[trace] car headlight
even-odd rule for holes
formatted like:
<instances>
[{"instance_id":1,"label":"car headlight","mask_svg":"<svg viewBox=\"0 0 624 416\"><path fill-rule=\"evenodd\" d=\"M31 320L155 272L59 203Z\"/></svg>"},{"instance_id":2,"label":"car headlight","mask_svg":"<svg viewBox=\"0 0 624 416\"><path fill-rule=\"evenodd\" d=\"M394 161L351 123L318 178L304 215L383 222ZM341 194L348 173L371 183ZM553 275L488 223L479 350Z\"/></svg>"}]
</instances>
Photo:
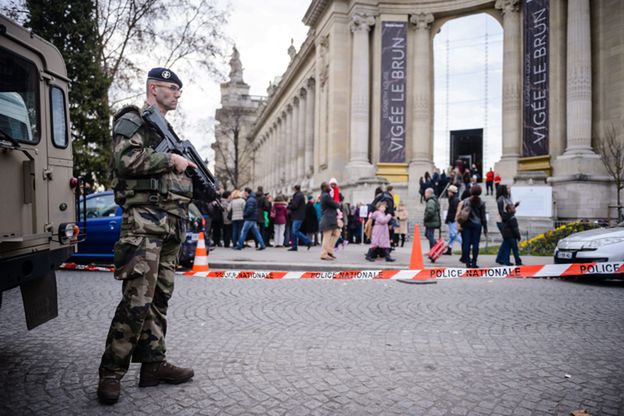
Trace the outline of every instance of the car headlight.
<instances>
[{"instance_id":1,"label":"car headlight","mask_svg":"<svg viewBox=\"0 0 624 416\"><path fill-rule=\"evenodd\" d=\"M567 249L569 246L569 240L563 239L557 243L557 249Z\"/></svg>"},{"instance_id":2,"label":"car headlight","mask_svg":"<svg viewBox=\"0 0 624 416\"><path fill-rule=\"evenodd\" d=\"M624 238L618 237L611 237L609 238L604 238L597 240L591 241L583 245L583 248L591 248L595 249L606 245L615 244L624 242Z\"/></svg>"}]
</instances>

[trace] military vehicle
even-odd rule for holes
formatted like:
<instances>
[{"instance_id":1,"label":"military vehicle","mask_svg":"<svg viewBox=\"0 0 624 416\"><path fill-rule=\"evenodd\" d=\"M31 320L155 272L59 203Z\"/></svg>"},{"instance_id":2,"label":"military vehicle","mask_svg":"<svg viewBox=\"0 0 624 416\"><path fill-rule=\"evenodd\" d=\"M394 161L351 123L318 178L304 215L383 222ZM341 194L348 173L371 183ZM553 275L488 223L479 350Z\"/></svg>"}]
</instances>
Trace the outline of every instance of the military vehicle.
<instances>
[{"instance_id":1,"label":"military vehicle","mask_svg":"<svg viewBox=\"0 0 624 416\"><path fill-rule=\"evenodd\" d=\"M76 216L80 181L72 176L72 152L68 100L68 80L65 64L59 51L50 43L32 33L0 14L0 277L0 308L2 303L2 292L20 286L24 306L27 328L31 329L57 316L57 292L55 271L62 262L72 254L79 235Z\"/></svg>"}]
</instances>

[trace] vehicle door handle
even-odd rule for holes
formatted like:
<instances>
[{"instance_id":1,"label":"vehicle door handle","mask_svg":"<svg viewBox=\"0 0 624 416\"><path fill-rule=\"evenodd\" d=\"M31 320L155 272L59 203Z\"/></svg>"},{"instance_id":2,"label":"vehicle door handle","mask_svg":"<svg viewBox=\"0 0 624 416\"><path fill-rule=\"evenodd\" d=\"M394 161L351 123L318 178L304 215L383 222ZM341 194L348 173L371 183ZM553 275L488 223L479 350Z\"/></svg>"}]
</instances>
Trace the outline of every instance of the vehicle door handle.
<instances>
[{"instance_id":1,"label":"vehicle door handle","mask_svg":"<svg viewBox=\"0 0 624 416\"><path fill-rule=\"evenodd\" d=\"M109 224L111 230L114 230L115 228L116 222L114 221L110 221Z\"/></svg>"}]
</instances>

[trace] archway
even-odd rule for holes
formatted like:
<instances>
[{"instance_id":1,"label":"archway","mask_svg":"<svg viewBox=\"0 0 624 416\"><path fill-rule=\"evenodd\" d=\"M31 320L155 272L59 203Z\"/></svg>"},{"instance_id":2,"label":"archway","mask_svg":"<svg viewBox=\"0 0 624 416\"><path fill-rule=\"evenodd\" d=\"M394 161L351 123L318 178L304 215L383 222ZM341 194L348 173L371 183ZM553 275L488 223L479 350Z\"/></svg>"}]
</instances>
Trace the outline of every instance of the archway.
<instances>
[{"instance_id":1,"label":"archway","mask_svg":"<svg viewBox=\"0 0 624 416\"><path fill-rule=\"evenodd\" d=\"M502 152L502 85L503 29L499 22L489 14L482 13L458 18L443 23L433 39L434 65L434 135L433 155L435 166L446 169L457 157L476 163L482 175L500 159Z\"/></svg>"}]
</instances>

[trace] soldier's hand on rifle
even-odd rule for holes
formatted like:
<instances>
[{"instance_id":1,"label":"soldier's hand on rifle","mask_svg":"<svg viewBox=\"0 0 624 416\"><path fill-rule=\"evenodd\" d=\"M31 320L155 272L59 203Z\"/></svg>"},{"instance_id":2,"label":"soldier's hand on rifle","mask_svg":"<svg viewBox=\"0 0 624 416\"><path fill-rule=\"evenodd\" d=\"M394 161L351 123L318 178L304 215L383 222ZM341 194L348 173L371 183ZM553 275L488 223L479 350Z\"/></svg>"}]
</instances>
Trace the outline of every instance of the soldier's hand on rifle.
<instances>
[{"instance_id":1,"label":"soldier's hand on rifle","mask_svg":"<svg viewBox=\"0 0 624 416\"><path fill-rule=\"evenodd\" d=\"M184 157L177 154L172 154L171 156L174 165L174 169L179 173L183 172L189 167L193 168L197 168L197 165Z\"/></svg>"}]
</instances>

